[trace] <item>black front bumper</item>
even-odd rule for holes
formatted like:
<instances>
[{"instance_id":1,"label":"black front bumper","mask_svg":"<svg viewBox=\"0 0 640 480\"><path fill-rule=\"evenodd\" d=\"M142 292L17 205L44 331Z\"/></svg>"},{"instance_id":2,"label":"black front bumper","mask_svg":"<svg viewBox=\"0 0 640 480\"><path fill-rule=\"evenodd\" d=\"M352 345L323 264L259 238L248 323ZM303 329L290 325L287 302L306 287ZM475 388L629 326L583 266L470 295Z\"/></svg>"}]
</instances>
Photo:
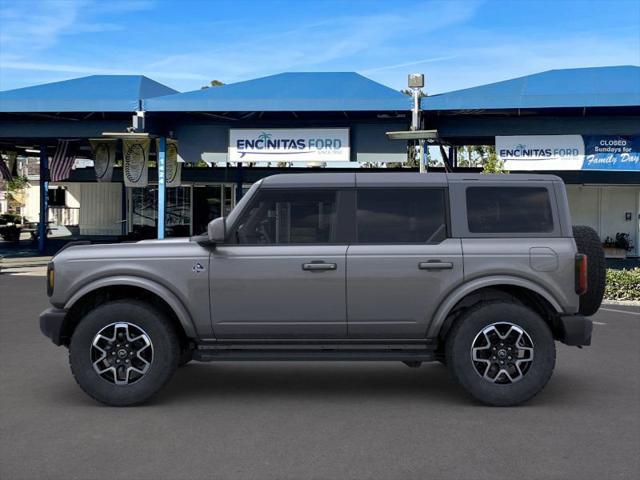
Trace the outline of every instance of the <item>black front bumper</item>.
<instances>
[{"instance_id":1,"label":"black front bumper","mask_svg":"<svg viewBox=\"0 0 640 480\"><path fill-rule=\"evenodd\" d=\"M567 345L574 346L586 346L591 345L591 340L593 324L591 320L581 315L571 315L567 316L561 316L559 319L559 340Z\"/></svg>"},{"instance_id":2,"label":"black front bumper","mask_svg":"<svg viewBox=\"0 0 640 480\"><path fill-rule=\"evenodd\" d=\"M40 325L40 329L44 335L51 339L54 344L59 346L64 343L63 332L67 312L68 311L56 308L49 308L41 313L39 319Z\"/></svg>"}]
</instances>

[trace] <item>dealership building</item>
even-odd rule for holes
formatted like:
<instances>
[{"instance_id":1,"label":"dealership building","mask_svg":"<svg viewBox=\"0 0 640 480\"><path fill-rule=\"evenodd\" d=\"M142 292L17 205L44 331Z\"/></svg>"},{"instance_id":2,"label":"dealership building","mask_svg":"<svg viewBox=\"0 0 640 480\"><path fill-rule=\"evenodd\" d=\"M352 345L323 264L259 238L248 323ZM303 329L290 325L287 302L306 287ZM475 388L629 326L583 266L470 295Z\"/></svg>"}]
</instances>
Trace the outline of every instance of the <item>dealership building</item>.
<instances>
[{"instance_id":1,"label":"dealership building","mask_svg":"<svg viewBox=\"0 0 640 480\"><path fill-rule=\"evenodd\" d=\"M94 76L0 92L0 149L6 162L15 157L32 182L20 213L36 222L45 210L54 227L51 236L110 240L182 236L201 233L210 219L226 214L252 183L273 173L360 169L388 172L398 170L407 159L407 141L391 140L385 133L411 129L411 97L355 73L285 73L223 86L182 93L142 76ZM551 71L491 84L422 98L419 129L438 132L434 142L444 164L428 170L473 171L478 169L461 166L462 150L469 145L493 146L509 172L551 172L565 180L574 223L594 226L603 240L625 234L632 245L627 255L638 256L640 235L640 66L624 66ZM53 183L51 173L66 157L78 158L68 177ZM63 140L69 151L60 151Z\"/></svg>"}]
</instances>

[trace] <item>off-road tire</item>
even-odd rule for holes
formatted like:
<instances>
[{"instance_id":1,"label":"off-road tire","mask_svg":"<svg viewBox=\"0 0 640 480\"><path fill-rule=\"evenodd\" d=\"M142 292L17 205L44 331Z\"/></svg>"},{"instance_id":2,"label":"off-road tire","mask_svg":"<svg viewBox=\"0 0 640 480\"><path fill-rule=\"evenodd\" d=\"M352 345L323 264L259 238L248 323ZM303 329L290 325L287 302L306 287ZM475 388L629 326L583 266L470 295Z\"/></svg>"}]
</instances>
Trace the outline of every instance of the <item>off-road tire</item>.
<instances>
[{"instance_id":1,"label":"off-road tire","mask_svg":"<svg viewBox=\"0 0 640 480\"><path fill-rule=\"evenodd\" d=\"M604 294L606 279L606 267L604 251L601 241L596 231L590 227L586 226L573 226L573 233L578 252L587 255L587 281L588 285L586 293L580 296L579 311L582 315L589 316L595 314L598 310L601 304Z\"/></svg>"},{"instance_id":2,"label":"off-road tire","mask_svg":"<svg viewBox=\"0 0 640 480\"><path fill-rule=\"evenodd\" d=\"M138 300L118 300L100 305L86 314L79 323L72 336L69 351L69 361L72 373L78 384L89 396L102 403L112 406L130 406L144 403L167 383L177 368L180 357L180 345L174 327L164 313L151 305ZM100 330L115 322L127 322L142 329L150 338L153 349L153 360L146 373L135 383L119 385L110 382L101 376L94 370L90 353L93 340Z\"/></svg>"},{"instance_id":3,"label":"off-road tire","mask_svg":"<svg viewBox=\"0 0 640 480\"><path fill-rule=\"evenodd\" d=\"M534 311L522 305L505 301L494 301L476 305L460 316L447 335L445 349L447 366L458 383L480 402L490 406L513 406L526 402L542 390L551 377L555 364L556 351L552 332L544 320ZM533 343L533 359L527 371L520 380L513 383L503 384L492 383L481 376L473 365L471 348L475 339L483 329L499 322L508 322L526 331Z\"/></svg>"}]
</instances>

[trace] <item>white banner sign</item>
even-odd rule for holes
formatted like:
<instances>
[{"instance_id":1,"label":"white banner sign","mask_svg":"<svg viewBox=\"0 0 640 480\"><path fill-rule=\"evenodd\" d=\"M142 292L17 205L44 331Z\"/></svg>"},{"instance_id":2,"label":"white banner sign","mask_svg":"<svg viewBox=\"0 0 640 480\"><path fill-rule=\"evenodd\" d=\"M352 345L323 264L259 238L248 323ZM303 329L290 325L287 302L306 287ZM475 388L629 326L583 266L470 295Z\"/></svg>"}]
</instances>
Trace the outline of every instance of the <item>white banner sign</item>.
<instances>
[{"instance_id":1,"label":"white banner sign","mask_svg":"<svg viewBox=\"0 0 640 480\"><path fill-rule=\"evenodd\" d=\"M94 161L94 169L97 182L111 182L112 180L113 168L115 163L117 140L115 139L90 139L90 142L93 153Z\"/></svg>"},{"instance_id":2,"label":"white banner sign","mask_svg":"<svg viewBox=\"0 0 640 480\"><path fill-rule=\"evenodd\" d=\"M496 136L496 153L499 159L504 162L505 169L509 171L526 170L532 171L537 170L581 170L585 151L583 137L579 135L533 135L531 136Z\"/></svg>"},{"instance_id":3,"label":"white banner sign","mask_svg":"<svg viewBox=\"0 0 640 480\"><path fill-rule=\"evenodd\" d=\"M150 140L148 139L123 139L124 177L126 187L145 187L148 183L148 163Z\"/></svg>"},{"instance_id":4,"label":"white banner sign","mask_svg":"<svg viewBox=\"0 0 640 480\"><path fill-rule=\"evenodd\" d=\"M228 162L266 162L319 161L323 162L344 161L350 161L349 128L322 128L320 129L230 129L230 137L228 153Z\"/></svg>"}]
</instances>

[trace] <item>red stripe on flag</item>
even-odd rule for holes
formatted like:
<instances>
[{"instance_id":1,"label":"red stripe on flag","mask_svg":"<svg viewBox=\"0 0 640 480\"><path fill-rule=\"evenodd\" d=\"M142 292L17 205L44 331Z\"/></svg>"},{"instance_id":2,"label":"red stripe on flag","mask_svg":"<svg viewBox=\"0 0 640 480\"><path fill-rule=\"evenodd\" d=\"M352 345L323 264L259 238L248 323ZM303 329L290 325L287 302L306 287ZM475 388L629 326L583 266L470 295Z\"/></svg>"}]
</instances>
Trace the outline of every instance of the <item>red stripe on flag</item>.
<instances>
[{"instance_id":1,"label":"red stripe on flag","mask_svg":"<svg viewBox=\"0 0 640 480\"><path fill-rule=\"evenodd\" d=\"M76 151L70 140L58 140L58 144L54 154L50 161L49 169L50 171L50 178L52 182L57 182L70 178L71 170L76 158Z\"/></svg>"}]
</instances>

